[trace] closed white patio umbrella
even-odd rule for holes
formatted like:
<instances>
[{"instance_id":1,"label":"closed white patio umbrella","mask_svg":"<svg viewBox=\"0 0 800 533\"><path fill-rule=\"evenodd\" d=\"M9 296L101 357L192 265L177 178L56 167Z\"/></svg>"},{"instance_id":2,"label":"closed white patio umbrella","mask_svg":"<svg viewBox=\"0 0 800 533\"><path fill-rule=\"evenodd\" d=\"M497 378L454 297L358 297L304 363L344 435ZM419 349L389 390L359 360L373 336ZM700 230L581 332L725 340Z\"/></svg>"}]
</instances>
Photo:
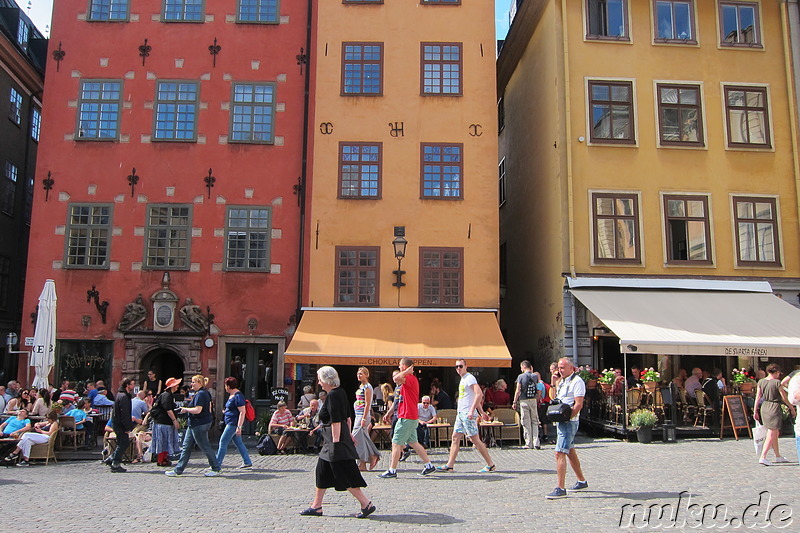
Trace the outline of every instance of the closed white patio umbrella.
<instances>
[{"instance_id":1,"label":"closed white patio umbrella","mask_svg":"<svg viewBox=\"0 0 800 533\"><path fill-rule=\"evenodd\" d=\"M35 328L33 350L30 364L35 368L35 376L32 386L36 388L49 388L48 376L54 365L56 334L56 318L57 298L54 280L47 279L39 299L39 304L37 320Z\"/></svg>"}]
</instances>

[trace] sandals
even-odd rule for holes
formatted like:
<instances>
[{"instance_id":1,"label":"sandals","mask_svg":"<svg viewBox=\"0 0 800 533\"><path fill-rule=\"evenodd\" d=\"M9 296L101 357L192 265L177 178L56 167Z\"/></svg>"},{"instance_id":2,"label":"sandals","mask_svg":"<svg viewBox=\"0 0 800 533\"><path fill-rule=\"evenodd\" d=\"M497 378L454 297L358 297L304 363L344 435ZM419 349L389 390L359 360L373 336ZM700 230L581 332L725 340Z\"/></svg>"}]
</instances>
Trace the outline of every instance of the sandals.
<instances>
[{"instance_id":1,"label":"sandals","mask_svg":"<svg viewBox=\"0 0 800 533\"><path fill-rule=\"evenodd\" d=\"M378 456L373 456L375 457L370 463L368 470L372 471L378 464L380 460L380 457Z\"/></svg>"},{"instance_id":2,"label":"sandals","mask_svg":"<svg viewBox=\"0 0 800 533\"><path fill-rule=\"evenodd\" d=\"M376 507L373 505L371 501L370 501L365 508L362 508L360 512L355 515L356 517L360 519L367 518L368 516L376 511Z\"/></svg>"},{"instance_id":3,"label":"sandals","mask_svg":"<svg viewBox=\"0 0 800 533\"><path fill-rule=\"evenodd\" d=\"M323 516L322 507L315 508L309 507L299 513L302 516Z\"/></svg>"},{"instance_id":4,"label":"sandals","mask_svg":"<svg viewBox=\"0 0 800 533\"><path fill-rule=\"evenodd\" d=\"M131 461L131 464L138 464L143 462L143 458L141 456L136 458Z\"/></svg>"}]
</instances>

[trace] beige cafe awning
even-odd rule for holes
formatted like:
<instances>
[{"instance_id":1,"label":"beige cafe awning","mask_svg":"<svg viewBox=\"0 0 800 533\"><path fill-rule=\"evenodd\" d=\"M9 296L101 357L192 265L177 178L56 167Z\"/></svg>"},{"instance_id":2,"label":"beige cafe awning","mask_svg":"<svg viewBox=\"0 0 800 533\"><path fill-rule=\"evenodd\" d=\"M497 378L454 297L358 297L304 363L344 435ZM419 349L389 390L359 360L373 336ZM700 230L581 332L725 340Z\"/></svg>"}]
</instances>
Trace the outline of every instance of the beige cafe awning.
<instances>
[{"instance_id":1,"label":"beige cafe awning","mask_svg":"<svg viewBox=\"0 0 800 533\"><path fill-rule=\"evenodd\" d=\"M511 367L511 357L501 334L495 313L491 311L426 311L422 310L404 311L398 310L386 311L356 310L306 310L289 346L284 354L286 363L305 363L339 365L396 366L401 357L411 357L417 366L452 366L457 358L466 359L469 366L484 367Z\"/></svg>"},{"instance_id":2,"label":"beige cafe awning","mask_svg":"<svg viewBox=\"0 0 800 533\"><path fill-rule=\"evenodd\" d=\"M620 338L620 348L623 353L645 353L683 355L748 356L755 357L800 357L800 310L785 302L770 292L679 290L572 289L572 294Z\"/></svg>"}]
</instances>

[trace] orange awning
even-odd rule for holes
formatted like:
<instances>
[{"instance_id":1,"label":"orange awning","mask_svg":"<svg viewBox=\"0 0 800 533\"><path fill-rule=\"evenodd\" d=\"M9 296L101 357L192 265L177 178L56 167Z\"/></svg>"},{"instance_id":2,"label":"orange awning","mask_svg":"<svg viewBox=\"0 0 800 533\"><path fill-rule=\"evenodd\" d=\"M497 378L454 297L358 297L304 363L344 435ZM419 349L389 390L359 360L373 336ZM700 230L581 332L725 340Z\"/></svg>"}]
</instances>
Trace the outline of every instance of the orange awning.
<instances>
[{"instance_id":1,"label":"orange awning","mask_svg":"<svg viewBox=\"0 0 800 533\"><path fill-rule=\"evenodd\" d=\"M452 366L456 359L465 358L470 366L485 367L511 367L511 357L501 334L495 313L491 311L406 311L396 310L388 311L306 310L285 354L285 362L339 365L396 366L401 357L411 357L417 366Z\"/></svg>"}]
</instances>

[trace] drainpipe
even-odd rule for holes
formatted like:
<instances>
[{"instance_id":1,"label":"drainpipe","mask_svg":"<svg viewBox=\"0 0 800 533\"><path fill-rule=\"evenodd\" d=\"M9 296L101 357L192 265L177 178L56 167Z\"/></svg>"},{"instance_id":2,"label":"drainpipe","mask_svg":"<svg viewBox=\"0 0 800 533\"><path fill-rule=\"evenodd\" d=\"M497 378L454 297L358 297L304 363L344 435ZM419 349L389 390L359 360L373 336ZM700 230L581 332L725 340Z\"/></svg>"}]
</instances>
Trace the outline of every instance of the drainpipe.
<instances>
[{"instance_id":1,"label":"drainpipe","mask_svg":"<svg viewBox=\"0 0 800 533\"><path fill-rule=\"evenodd\" d=\"M790 114L790 124L792 151L792 162L796 196L796 210L800 219L800 168L797 155L798 141L797 107L794 99L796 95L795 90L792 60L793 62L792 44L789 39L793 37L796 45L799 36L792 33L791 21L798 22L797 0L782 0L781 16L784 56L787 90L787 98ZM790 14L789 9L790 4L795 7Z\"/></svg>"},{"instance_id":2,"label":"drainpipe","mask_svg":"<svg viewBox=\"0 0 800 533\"><path fill-rule=\"evenodd\" d=\"M564 79L565 109L565 134L566 142L565 148L566 152L568 209L569 272L572 277L576 278L575 267L574 204L572 142L571 111L570 98L571 94L569 56L569 44L567 24L567 0L561 0L562 36Z\"/></svg>"},{"instance_id":3,"label":"drainpipe","mask_svg":"<svg viewBox=\"0 0 800 533\"><path fill-rule=\"evenodd\" d=\"M310 104L310 76L312 33L312 20L313 0L307 0L307 17L306 52L307 58L304 85L304 106L302 160L301 174L298 193L299 208L298 270L297 277L298 283L295 316L296 324L300 323L303 293L305 234L306 198L310 125L309 126Z\"/></svg>"},{"instance_id":4,"label":"drainpipe","mask_svg":"<svg viewBox=\"0 0 800 533\"><path fill-rule=\"evenodd\" d=\"M577 325L576 300L570 289L571 314L572 322L572 336L573 356L572 358L574 366L578 366L578 352L577 331L578 327Z\"/></svg>"}]
</instances>

